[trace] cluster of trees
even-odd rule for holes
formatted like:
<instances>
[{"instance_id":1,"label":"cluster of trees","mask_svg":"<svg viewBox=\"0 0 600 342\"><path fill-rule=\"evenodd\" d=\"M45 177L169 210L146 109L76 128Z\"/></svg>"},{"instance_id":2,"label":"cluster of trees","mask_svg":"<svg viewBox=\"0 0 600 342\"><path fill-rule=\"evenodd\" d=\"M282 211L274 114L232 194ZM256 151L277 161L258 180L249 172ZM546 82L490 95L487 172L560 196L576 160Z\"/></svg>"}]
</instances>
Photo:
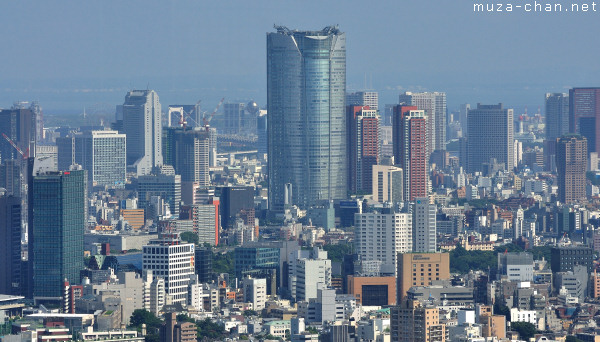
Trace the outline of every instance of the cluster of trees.
<instances>
[{"instance_id":1,"label":"cluster of trees","mask_svg":"<svg viewBox=\"0 0 600 342\"><path fill-rule=\"evenodd\" d=\"M497 257L498 253L511 252L520 252L524 251L522 248L515 244L507 244L495 248L495 251L466 251L462 246L458 245L455 249L450 252L450 268L451 272L460 273L467 273L471 270L475 271L480 270L486 271L497 267ZM543 258L548 261L550 261L551 251L551 246L539 246L527 250L527 252L532 253L534 260L540 260Z\"/></svg>"},{"instance_id":2,"label":"cluster of trees","mask_svg":"<svg viewBox=\"0 0 600 342\"><path fill-rule=\"evenodd\" d=\"M460 244L455 249L450 252L450 271L454 273L460 273L462 274L467 273L471 270L475 271L478 270L488 271L489 269L497 267L497 258L495 252L483 251L466 251Z\"/></svg>"},{"instance_id":3,"label":"cluster of trees","mask_svg":"<svg viewBox=\"0 0 600 342\"><path fill-rule=\"evenodd\" d=\"M144 309L136 309L132 314L130 321L130 327L135 328L139 333L141 330L142 324L146 324L146 328L147 334L145 338L146 342L160 342L159 328L162 326L163 322L160 318L156 317L153 313Z\"/></svg>"},{"instance_id":4,"label":"cluster of trees","mask_svg":"<svg viewBox=\"0 0 600 342\"><path fill-rule=\"evenodd\" d=\"M212 268L214 273L227 273L235 277L235 272L234 251L224 253L212 253Z\"/></svg>"},{"instance_id":5,"label":"cluster of trees","mask_svg":"<svg viewBox=\"0 0 600 342\"><path fill-rule=\"evenodd\" d=\"M342 262L345 254L352 254L352 245L347 243L341 244L328 244L323 246L323 251L327 251L329 259L333 262Z\"/></svg>"}]
</instances>

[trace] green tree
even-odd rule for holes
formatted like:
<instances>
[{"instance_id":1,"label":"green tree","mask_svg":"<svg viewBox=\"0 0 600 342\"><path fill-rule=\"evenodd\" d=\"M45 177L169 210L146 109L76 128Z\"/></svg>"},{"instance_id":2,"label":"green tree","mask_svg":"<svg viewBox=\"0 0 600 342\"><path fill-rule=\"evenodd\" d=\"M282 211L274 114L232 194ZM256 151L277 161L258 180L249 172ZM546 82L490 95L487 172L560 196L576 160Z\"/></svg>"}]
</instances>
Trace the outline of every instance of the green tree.
<instances>
[{"instance_id":1,"label":"green tree","mask_svg":"<svg viewBox=\"0 0 600 342\"><path fill-rule=\"evenodd\" d=\"M338 244L329 244L323 246L323 250L328 252L328 258L332 261L338 262L342 262L345 255L352 253L352 245L347 243L340 243Z\"/></svg>"},{"instance_id":2,"label":"green tree","mask_svg":"<svg viewBox=\"0 0 600 342\"><path fill-rule=\"evenodd\" d=\"M130 326L137 328L140 328L142 324L146 324L147 329L159 328L162 324L162 320L158 318L151 312L144 309L136 309L132 314L130 321Z\"/></svg>"},{"instance_id":3,"label":"green tree","mask_svg":"<svg viewBox=\"0 0 600 342\"><path fill-rule=\"evenodd\" d=\"M521 339L525 340L529 340L529 338L533 337L537 332L536 326L528 322L511 322L511 330L514 331L518 332Z\"/></svg>"},{"instance_id":4,"label":"green tree","mask_svg":"<svg viewBox=\"0 0 600 342\"><path fill-rule=\"evenodd\" d=\"M487 271L488 269L497 267L497 258L495 253L490 251L466 251L462 246L458 245L455 249L450 252L450 268L451 272L460 273L467 273L471 270L482 270Z\"/></svg>"},{"instance_id":5,"label":"green tree","mask_svg":"<svg viewBox=\"0 0 600 342\"><path fill-rule=\"evenodd\" d=\"M208 339L209 340L223 340L227 333L222 326L218 324L213 322L208 318L204 320L197 322L197 334L198 340Z\"/></svg>"},{"instance_id":6,"label":"green tree","mask_svg":"<svg viewBox=\"0 0 600 342\"><path fill-rule=\"evenodd\" d=\"M510 312L510 310L506 305L500 304L500 300L497 298L495 303L493 307L493 311L495 315L503 315L506 317L506 321L510 321L511 317Z\"/></svg>"},{"instance_id":7,"label":"green tree","mask_svg":"<svg viewBox=\"0 0 600 342\"><path fill-rule=\"evenodd\" d=\"M254 316L259 316L259 313L257 311L253 310L245 310L243 313L243 314L245 317Z\"/></svg>"},{"instance_id":8,"label":"green tree","mask_svg":"<svg viewBox=\"0 0 600 342\"><path fill-rule=\"evenodd\" d=\"M182 313L181 314L177 314L176 318L177 322L186 322L195 323L195 320L187 315Z\"/></svg>"},{"instance_id":9,"label":"green tree","mask_svg":"<svg viewBox=\"0 0 600 342\"><path fill-rule=\"evenodd\" d=\"M218 273L228 273L233 276L235 276L234 251L226 253L213 253L213 272Z\"/></svg>"},{"instance_id":10,"label":"green tree","mask_svg":"<svg viewBox=\"0 0 600 342\"><path fill-rule=\"evenodd\" d=\"M199 241L198 235L192 232L187 231L182 233L181 232L180 238L181 236L181 240L182 240L189 243L193 243L196 245L198 245Z\"/></svg>"}]
</instances>

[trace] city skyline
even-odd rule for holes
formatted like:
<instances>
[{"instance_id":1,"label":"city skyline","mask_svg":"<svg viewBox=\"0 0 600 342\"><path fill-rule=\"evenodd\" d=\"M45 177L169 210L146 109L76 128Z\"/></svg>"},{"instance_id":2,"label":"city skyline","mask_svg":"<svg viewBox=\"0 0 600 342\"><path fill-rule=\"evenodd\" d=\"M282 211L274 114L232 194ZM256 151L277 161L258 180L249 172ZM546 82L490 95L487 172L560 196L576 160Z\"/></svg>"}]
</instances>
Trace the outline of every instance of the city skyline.
<instances>
[{"instance_id":1,"label":"city skyline","mask_svg":"<svg viewBox=\"0 0 600 342\"><path fill-rule=\"evenodd\" d=\"M112 2L64 0L58 4L0 5L7 33L0 40L8 49L0 69L6 84L0 93L0 155L0 334L0 341L74 340L81 341L191 342L219 340L469 342L590 341L600 333L594 314L600 312L600 87L594 87L600 74L594 58L600 47L591 46L600 23L590 23L587 3L571 3L587 9L579 14L524 0L515 14L506 12L505 4L471 1L372 3L349 0L289 2L233 0L215 3L180 0L160 4L144 1Z\"/></svg>"},{"instance_id":2,"label":"city skyline","mask_svg":"<svg viewBox=\"0 0 600 342\"><path fill-rule=\"evenodd\" d=\"M230 99L254 99L262 106L266 105L265 42L261 37L275 24L282 23L303 29L339 24L348 35L348 90L371 88L380 92L381 104L394 103L399 93L405 91L445 91L448 96L448 108L452 109L463 103L505 103L518 112L527 104L531 112L543 106L545 92L563 92L573 86L592 86L600 71L592 57L599 48L587 45L600 26L591 13L527 15L523 13L499 14L473 13L471 1L462 0L451 3L440 3L435 10L420 2L384 3L374 7L357 1L323 4L313 1L284 4L270 1L247 4L238 0L228 3L202 4L191 2L161 5L133 1L118 5L101 2L46 4L40 1L29 4L3 4L0 16L10 29L0 40L3 45L22 52L8 56L0 67L5 83L0 102L4 108L18 100L39 100L47 114L81 113L85 107L119 103L123 92L134 89L152 88L162 95L163 103L195 102L201 99L206 110L224 96ZM434 25L402 29L385 24L398 15L415 20L426 20ZM562 50L547 54L544 41L563 38ZM156 38L159 50L131 37L146 33ZM148 15L181 25L153 25L143 20ZM27 27L12 13L27 13L29 17ZM365 12L374 25L356 25L364 20ZM419 53L399 54L407 45ZM590 53L573 55L567 52L584 49ZM195 21L195 13L207 13ZM42 50L47 58L37 58ZM373 48L362 48L366 42Z\"/></svg>"}]
</instances>

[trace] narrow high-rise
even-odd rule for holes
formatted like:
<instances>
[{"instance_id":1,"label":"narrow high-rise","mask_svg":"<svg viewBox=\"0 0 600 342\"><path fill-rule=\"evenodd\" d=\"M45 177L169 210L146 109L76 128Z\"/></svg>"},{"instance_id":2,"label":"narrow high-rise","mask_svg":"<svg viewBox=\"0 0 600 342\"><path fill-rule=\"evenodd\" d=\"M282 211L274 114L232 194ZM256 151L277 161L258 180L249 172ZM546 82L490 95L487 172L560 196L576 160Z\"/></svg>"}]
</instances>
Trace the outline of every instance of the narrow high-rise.
<instances>
[{"instance_id":1,"label":"narrow high-rise","mask_svg":"<svg viewBox=\"0 0 600 342\"><path fill-rule=\"evenodd\" d=\"M123 130L127 137L127 164L134 167L137 175L145 175L150 174L152 168L163 164L162 147L162 125L161 106L157 93L152 90L133 90L127 93L122 109L123 113Z\"/></svg>"},{"instance_id":2,"label":"narrow high-rise","mask_svg":"<svg viewBox=\"0 0 600 342\"><path fill-rule=\"evenodd\" d=\"M404 177L403 188L405 201L411 201L418 197L427 197L429 190L429 164L427 127L428 123L424 110L416 110L416 106L408 106L398 105L394 107L393 128L394 154L395 161L398 166L402 168Z\"/></svg>"},{"instance_id":3,"label":"narrow high-rise","mask_svg":"<svg viewBox=\"0 0 600 342\"><path fill-rule=\"evenodd\" d=\"M558 177L557 175L558 187L558 198L560 202L565 203L582 200L586 199L586 176L587 158L588 152L587 139L579 135L566 135L556 140L556 154Z\"/></svg>"},{"instance_id":4,"label":"narrow high-rise","mask_svg":"<svg viewBox=\"0 0 600 342\"><path fill-rule=\"evenodd\" d=\"M545 132L546 136L544 142L544 169L548 171L552 171L556 169L556 139L569 132L569 95L566 93L546 93L545 100L545 117L546 121Z\"/></svg>"},{"instance_id":5,"label":"narrow high-rise","mask_svg":"<svg viewBox=\"0 0 600 342\"><path fill-rule=\"evenodd\" d=\"M497 105L483 105L478 103L477 108L469 110L468 115L467 163L467 168L468 172L483 171L483 163L489 163L492 158L498 163L504 163L505 169L512 172L514 165L514 141L513 118L513 109L505 109L501 103Z\"/></svg>"},{"instance_id":6,"label":"narrow high-rise","mask_svg":"<svg viewBox=\"0 0 600 342\"><path fill-rule=\"evenodd\" d=\"M268 129L269 187L269 206L271 210L282 211L286 202L308 208L324 200L343 199L347 197L346 125L345 114L346 62L346 43L345 34L336 27L331 26L319 31L296 31L278 25L275 32L267 33L267 105L269 120Z\"/></svg>"},{"instance_id":7,"label":"narrow high-rise","mask_svg":"<svg viewBox=\"0 0 600 342\"><path fill-rule=\"evenodd\" d=\"M22 274L21 249L21 198L2 194L0 196L0 294L19 295L25 294L24 284L21 284Z\"/></svg>"},{"instance_id":8,"label":"narrow high-rise","mask_svg":"<svg viewBox=\"0 0 600 342\"><path fill-rule=\"evenodd\" d=\"M588 143L588 152L596 152L600 151L600 134L596 133L600 130L600 88L591 88L574 88L569 90L569 132L579 134L586 138Z\"/></svg>"},{"instance_id":9,"label":"narrow high-rise","mask_svg":"<svg viewBox=\"0 0 600 342\"><path fill-rule=\"evenodd\" d=\"M427 125L428 143L427 158L434 150L446 150L446 93L442 92L422 92L420 93L407 92L399 95L399 103L402 104L416 106L420 110L424 110L427 118Z\"/></svg>"},{"instance_id":10,"label":"narrow high-rise","mask_svg":"<svg viewBox=\"0 0 600 342\"><path fill-rule=\"evenodd\" d=\"M351 193L361 193L363 194L372 192L372 174L373 166L378 164L379 154L379 116L376 110L370 109L370 106L347 106L347 139L348 161L348 187Z\"/></svg>"},{"instance_id":11,"label":"narrow high-rise","mask_svg":"<svg viewBox=\"0 0 600 342\"><path fill-rule=\"evenodd\" d=\"M34 177L33 184L33 233L34 237L33 246L33 266L34 300L41 303L48 301L55 303L62 300L63 294L63 284L65 279L71 284L80 284L80 272L84 267L84 246L83 239L85 227L86 185L86 170L72 170L70 171L51 172Z\"/></svg>"},{"instance_id":12,"label":"narrow high-rise","mask_svg":"<svg viewBox=\"0 0 600 342\"><path fill-rule=\"evenodd\" d=\"M416 198L412 206L412 211L413 217L412 221L413 225L412 229L413 229L412 235L413 239L413 252L428 253L435 253L437 248L436 241L436 213L437 209L435 204L430 204L428 198Z\"/></svg>"}]
</instances>

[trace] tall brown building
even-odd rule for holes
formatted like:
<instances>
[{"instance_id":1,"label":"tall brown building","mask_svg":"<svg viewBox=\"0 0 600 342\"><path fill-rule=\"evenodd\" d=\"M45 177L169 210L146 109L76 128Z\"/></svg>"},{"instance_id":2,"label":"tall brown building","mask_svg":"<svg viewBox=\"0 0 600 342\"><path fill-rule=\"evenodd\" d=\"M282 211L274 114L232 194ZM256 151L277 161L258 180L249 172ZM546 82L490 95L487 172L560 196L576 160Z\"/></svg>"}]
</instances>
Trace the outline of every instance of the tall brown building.
<instances>
[{"instance_id":1,"label":"tall brown building","mask_svg":"<svg viewBox=\"0 0 600 342\"><path fill-rule=\"evenodd\" d=\"M450 280L449 259L449 253L399 253L397 264L398 269L397 276L397 299L399 303L405 298L410 287L415 286L428 286L432 284L432 281L439 280Z\"/></svg>"},{"instance_id":2,"label":"tall brown building","mask_svg":"<svg viewBox=\"0 0 600 342\"><path fill-rule=\"evenodd\" d=\"M194 323L186 322L177 322L176 313L171 312L165 314L165 322L160 329L160 337L161 341L168 342L197 342L196 335L197 337L196 326Z\"/></svg>"},{"instance_id":3,"label":"tall brown building","mask_svg":"<svg viewBox=\"0 0 600 342\"><path fill-rule=\"evenodd\" d=\"M429 186L428 182L429 176L429 165L427 116L423 110L417 110L415 106L396 105L393 110L394 112L393 133L394 155L395 163L403 169L403 183L404 199L412 201L416 198L421 197L426 197L428 194Z\"/></svg>"},{"instance_id":4,"label":"tall brown building","mask_svg":"<svg viewBox=\"0 0 600 342\"><path fill-rule=\"evenodd\" d=\"M481 305L476 306L476 317L478 318L478 322L482 325L482 337L487 337L506 338L506 317L503 315L492 315L492 306Z\"/></svg>"},{"instance_id":5,"label":"tall brown building","mask_svg":"<svg viewBox=\"0 0 600 342\"><path fill-rule=\"evenodd\" d=\"M437 307L426 307L422 305L417 301L404 301L402 305L391 307L391 340L399 342L446 342L446 325L439 323L439 311Z\"/></svg>"},{"instance_id":6,"label":"tall brown building","mask_svg":"<svg viewBox=\"0 0 600 342\"><path fill-rule=\"evenodd\" d=\"M557 140L556 149L557 170L558 174L558 198L561 203L569 203L575 201L586 199L586 172L588 147L586 138L580 135L565 135Z\"/></svg>"}]
</instances>

